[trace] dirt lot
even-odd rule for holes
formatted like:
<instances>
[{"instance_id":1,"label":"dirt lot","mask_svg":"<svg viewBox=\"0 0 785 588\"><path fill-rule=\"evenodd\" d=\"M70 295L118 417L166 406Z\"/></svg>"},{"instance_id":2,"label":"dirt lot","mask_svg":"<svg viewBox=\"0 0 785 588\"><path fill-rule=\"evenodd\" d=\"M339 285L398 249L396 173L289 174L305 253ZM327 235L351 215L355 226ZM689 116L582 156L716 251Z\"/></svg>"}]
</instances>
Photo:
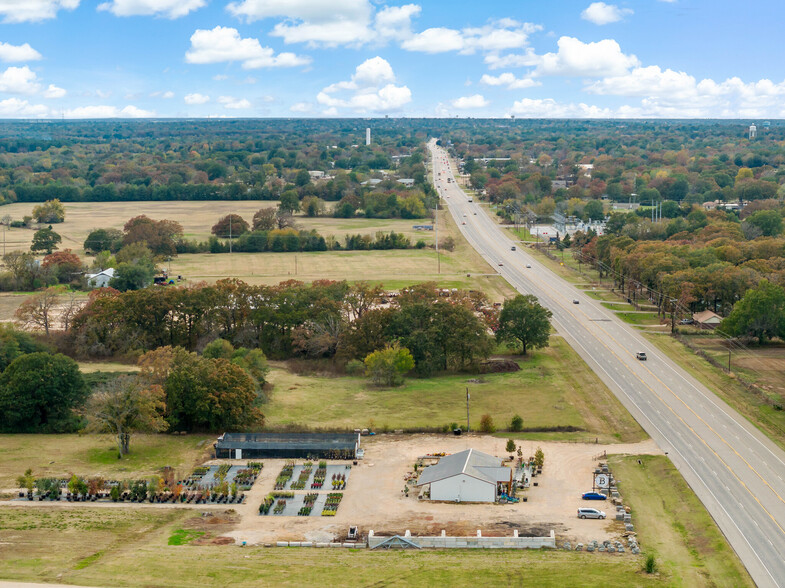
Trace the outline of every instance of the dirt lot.
<instances>
[{"instance_id":1,"label":"dirt lot","mask_svg":"<svg viewBox=\"0 0 785 588\"><path fill-rule=\"evenodd\" d=\"M350 525L359 525L363 534L372 529L378 535L402 534L408 529L414 535L440 534L443 529L449 534L474 535L479 528L485 536L512 535L512 529L518 529L521 535L547 535L553 528L559 539L582 540L610 538L619 534L619 524L612 521L580 520L575 517L576 508L587 505L580 500L580 493L591 489L591 474L596 464L591 458L605 450L620 454L661 454L653 441L624 445L607 445L542 442L523 442L524 455L531 453L540 445L545 453L544 473L536 479L540 486L528 489L528 502L515 504L455 504L418 501L416 490L407 498L403 496L404 477L411 469L417 457L434 452L452 453L471 448L503 457L506 440L488 436L449 437L432 435L387 435L374 438L364 438L365 458L352 470L342 502L335 517L298 517L258 516L258 506L269 491L285 460L264 460L264 471L247 498L247 503L236 508L241 518L239 524L227 534L239 542L246 541L251 544L288 540L330 541L343 539Z\"/></svg>"}]
</instances>

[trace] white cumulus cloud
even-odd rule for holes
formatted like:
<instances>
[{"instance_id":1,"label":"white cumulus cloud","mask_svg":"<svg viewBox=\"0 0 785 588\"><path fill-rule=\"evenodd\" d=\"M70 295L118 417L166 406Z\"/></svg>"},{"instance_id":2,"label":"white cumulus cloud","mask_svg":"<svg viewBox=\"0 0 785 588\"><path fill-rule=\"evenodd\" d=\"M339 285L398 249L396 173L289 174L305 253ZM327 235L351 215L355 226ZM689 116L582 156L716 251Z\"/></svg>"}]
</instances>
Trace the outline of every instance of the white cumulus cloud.
<instances>
[{"instance_id":1,"label":"white cumulus cloud","mask_svg":"<svg viewBox=\"0 0 785 588\"><path fill-rule=\"evenodd\" d=\"M581 18L598 25L603 25L608 24L622 20L625 16L633 14L633 10L625 8L620 8L615 5L607 4L603 2L592 2L581 14Z\"/></svg>"},{"instance_id":2,"label":"white cumulus cloud","mask_svg":"<svg viewBox=\"0 0 785 588\"><path fill-rule=\"evenodd\" d=\"M512 73L506 72L496 76L492 76L488 74L484 74L480 80L481 84L492 86L504 86L509 89L524 89L541 85L541 82L530 78L518 78Z\"/></svg>"},{"instance_id":3,"label":"white cumulus cloud","mask_svg":"<svg viewBox=\"0 0 785 588\"><path fill-rule=\"evenodd\" d=\"M299 102L292 105L289 110L292 112L301 113L310 113L313 109L313 105L309 103L303 102Z\"/></svg>"},{"instance_id":4,"label":"white cumulus cloud","mask_svg":"<svg viewBox=\"0 0 785 588\"><path fill-rule=\"evenodd\" d=\"M523 23L510 19L500 19L481 27L468 27L460 30L441 27L433 27L412 35L401 43L401 47L410 51L430 53L439 53L455 51L465 54L471 54L479 51L486 53L525 48L528 43L529 34L541 30L541 26L528 23Z\"/></svg>"},{"instance_id":5,"label":"white cumulus cloud","mask_svg":"<svg viewBox=\"0 0 785 588\"><path fill-rule=\"evenodd\" d=\"M221 104L228 109L246 109L251 108L251 104L249 100L245 99L240 99L230 96L220 96L217 101Z\"/></svg>"},{"instance_id":6,"label":"white cumulus cloud","mask_svg":"<svg viewBox=\"0 0 785 588\"><path fill-rule=\"evenodd\" d=\"M115 106L103 105L90 105L75 108L64 111L63 116L66 118L83 119L100 118L147 118L155 116L155 112L144 110L132 105L129 105L121 109Z\"/></svg>"},{"instance_id":7,"label":"white cumulus cloud","mask_svg":"<svg viewBox=\"0 0 785 588\"><path fill-rule=\"evenodd\" d=\"M552 99L533 99L525 98L514 103L510 113L523 118L607 118L615 116L615 113L609 109L585 104L583 103L576 104L572 103L567 104L558 102Z\"/></svg>"},{"instance_id":8,"label":"white cumulus cloud","mask_svg":"<svg viewBox=\"0 0 785 588\"><path fill-rule=\"evenodd\" d=\"M389 63L384 59L378 56L367 60L358 66L350 80L338 82L325 87L317 96L317 102L327 108L331 115L339 108L348 108L358 112L380 112L397 110L411 101L411 90L406 86L396 86L394 73Z\"/></svg>"},{"instance_id":9,"label":"white cumulus cloud","mask_svg":"<svg viewBox=\"0 0 785 588\"><path fill-rule=\"evenodd\" d=\"M557 53L547 53L539 57L539 63L534 72L537 75L596 77L615 76L622 75L640 64L637 56L624 54L616 41L612 39L605 39L600 41L585 43L576 38L564 36L557 41L558 49Z\"/></svg>"},{"instance_id":10,"label":"white cumulus cloud","mask_svg":"<svg viewBox=\"0 0 785 588\"><path fill-rule=\"evenodd\" d=\"M258 39L252 38L242 38L235 28L217 26L212 30L197 29L190 38L191 47L186 54L186 61L190 63L205 64L239 61L244 69L283 67L295 67L310 63L311 59L286 52L277 54L270 47L262 47Z\"/></svg>"},{"instance_id":11,"label":"white cumulus cloud","mask_svg":"<svg viewBox=\"0 0 785 588\"><path fill-rule=\"evenodd\" d=\"M50 99L55 99L64 97L67 93L65 89L58 87L53 84L49 84L48 88L43 92L43 97Z\"/></svg>"},{"instance_id":12,"label":"white cumulus cloud","mask_svg":"<svg viewBox=\"0 0 785 588\"><path fill-rule=\"evenodd\" d=\"M469 109L482 108L487 106L491 103L479 94L474 94L476 95L462 97L452 100L451 103L453 107L461 109Z\"/></svg>"},{"instance_id":13,"label":"white cumulus cloud","mask_svg":"<svg viewBox=\"0 0 785 588\"><path fill-rule=\"evenodd\" d=\"M372 39L372 33L370 28L373 10L369 0L285 0L244 0L230 3L226 8L232 15L250 22L267 18L280 18L285 20L276 24L270 34L284 38L285 43L298 43L321 44L331 46L342 44L361 44Z\"/></svg>"},{"instance_id":14,"label":"white cumulus cloud","mask_svg":"<svg viewBox=\"0 0 785 588\"><path fill-rule=\"evenodd\" d=\"M42 55L27 43L18 46L3 42L0 42L0 60L7 62L12 62L33 61L42 59Z\"/></svg>"},{"instance_id":15,"label":"white cumulus cloud","mask_svg":"<svg viewBox=\"0 0 785 588\"><path fill-rule=\"evenodd\" d=\"M184 16L193 11L205 6L207 0L112 0L98 5L98 10L110 11L115 15L120 17L149 15L162 16L173 19Z\"/></svg>"},{"instance_id":16,"label":"white cumulus cloud","mask_svg":"<svg viewBox=\"0 0 785 588\"><path fill-rule=\"evenodd\" d=\"M59 10L63 9L68 10L72 10L79 6L80 0L0 0L0 13L6 23L34 22L54 18Z\"/></svg>"},{"instance_id":17,"label":"white cumulus cloud","mask_svg":"<svg viewBox=\"0 0 785 588\"><path fill-rule=\"evenodd\" d=\"M200 104L204 104L210 101L210 97L206 95L203 95L199 93L193 93L185 95L184 100L186 104L193 105Z\"/></svg>"},{"instance_id":18,"label":"white cumulus cloud","mask_svg":"<svg viewBox=\"0 0 785 588\"><path fill-rule=\"evenodd\" d=\"M28 66L18 67L13 66L6 69L0 76L0 92L23 94L33 94L39 91L40 87L36 74Z\"/></svg>"},{"instance_id":19,"label":"white cumulus cloud","mask_svg":"<svg viewBox=\"0 0 785 588\"><path fill-rule=\"evenodd\" d=\"M37 118L44 117L50 114L47 106L30 104L27 100L23 100L18 98L9 98L4 100L0 101L0 118Z\"/></svg>"}]
</instances>

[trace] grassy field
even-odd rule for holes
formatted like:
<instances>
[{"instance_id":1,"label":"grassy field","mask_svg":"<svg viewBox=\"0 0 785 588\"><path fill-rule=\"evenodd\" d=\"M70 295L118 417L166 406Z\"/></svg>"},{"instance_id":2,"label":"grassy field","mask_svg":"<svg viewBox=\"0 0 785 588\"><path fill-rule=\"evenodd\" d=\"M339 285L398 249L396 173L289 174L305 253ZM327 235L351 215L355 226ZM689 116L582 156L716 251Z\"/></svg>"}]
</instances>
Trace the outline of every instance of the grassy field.
<instances>
[{"instance_id":1,"label":"grassy field","mask_svg":"<svg viewBox=\"0 0 785 588\"><path fill-rule=\"evenodd\" d=\"M602 442L635 441L645 438L645 433L591 370L560 337L553 336L549 347L520 360L520 372L477 376L465 374L425 379L410 378L399 388L381 389L371 386L365 378L296 375L278 363L268 379L274 384L271 401L262 408L269 425L299 424L314 427L374 427L380 429L439 427L453 423L466 423L465 393L468 386L470 394L471 427L476 430L482 414L490 414L498 428L507 428L514 413L523 416L525 428L577 427L581 432L549 434L548 438L599 438Z\"/></svg>"},{"instance_id":2,"label":"grassy field","mask_svg":"<svg viewBox=\"0 0 785 588\"><path fill-rule=\"evenodd\" d=\"M73 435L0 435L0 489L9 489L15 487L17 477L28 468L32 468L36 477L65 477L73 473L78 475L129 478L136 476L143 477L159 471L162 466L170 466L185 474L196 464L205 460L211 448L215 435L190 435L184 436L162 435L134 435L131 440L131 453L121 460L117 460L117 450L114 438L109 435Z\"/></svg>"},{"instance_id":3,"label":"grassy field","mask_svg":"<svg viewBox=\"0 0 785 588\"><path fill-rule=\"evenodd\" d=\"M630 505L639 541L645 553L655 555L660 571L667 583L688 587L712 586L723 587L738 587L755 585L706 510L666 456L611 456L608 463L620 481L619 487L626 504Z\"/></svg>"},{"instance_id":4,"label":"grassy field","mask_svg":"<svg viewBox=\"0 0 785 588\"><path fill-rule=\"evenodd\" d=\"M182 275L189 282L213 282L225 278L238 278L253 284L273 284L292 279L308 282L318 279L365 281L382 284L389 289L399 289L418 282L436 281L443 287L483 290L496 302L514 294L513 290L470 246L461 235L448 212L442 209L438 214L439 238L453 237L456 244L454 252L440 251L438 258L434 249L377 251L344 251L284 253L187 254L178 256L165 265L172 275ZM206 240L213 222L222 215L234 211L250 221L255 210L276 203L255 201L251 202L156 202L134 203L86 203L66 204L66 222L54 227L63 237L62 248L71 248L80 255L84 254L82 245L89 231L98 227L121 227L128 219L138 214L147 214L155 219L168 218L182 223L188 238ZM298 217L298 223L305 229L313 228L325 235L368 234L392 230L409 235L413 242L423 238L429 245L435 241L435 232L415 231L411 227L419 221L395 219L343 219ZM14 312L29 294L0 294L0 321L12 320ZM28 249L34 231L27 229L13 229L7 233L9 251L17 248ZM12 204L3 209L15 218L30 213L33 204Z\"/></svg>"},{"instance_id":5,"label":"grassy field","mask_svg":"<svg viewBox=\"0 0 785 588\"><path fill-rule=\"evenodd\" d=\"M274 207L279 203L272 201L170 201L166 202L111 202L65 203L66 219L64 223L55 225L54 229L64 238L61 248L70 248L80 255L84 254L82 245L89 232L96 228L121 228L130 218L143 214L157 220L165 219L177 221L183 226L185 239L203 241L209 239L211 227L223 216L230 213L238 214L251 224L255 212L261 208ZM349 234L373 234L378 231L394 231L408 235L414 241L422 238L428 243L433 243L434 237L430 231L416 231L411 226L431 222L422 220L386 219L336 219L327 217L313 218L298 216L297 223L305 230L314 229L324 235L334 235L340 239ZM10 250L18 248L28 250L34 231L30 229L9 229L6 235L6 247ZM3 214L10 214L16 221L31 213L35 203L16 203L3 207Z\"/></svg>"},{"instance_id":6,"label":"grassy field","mask_svg":"<svg viewBox=\"0 0 785 588\"><path fill-rule=\"evenodd\" d=\"M70 583L101 586L271 586L345 585L349 576L353 586L475 586L478 578L491 585L522 585L536 577L536 586L645 586L662 585L660 576L642 574L640 557L612 557L575 552L505 551L459 551L375 552L362 549L352 550L238 548L232 545L206 545L225 525L210 525L186 512L173 509L92 509L88 506L77 510L56 508L5 508L0 523L5 543L0 552L0 578L5 580ZM180 537L189 532L194 539L186 545L177 545Z\"/></svg>"}]
</instances>

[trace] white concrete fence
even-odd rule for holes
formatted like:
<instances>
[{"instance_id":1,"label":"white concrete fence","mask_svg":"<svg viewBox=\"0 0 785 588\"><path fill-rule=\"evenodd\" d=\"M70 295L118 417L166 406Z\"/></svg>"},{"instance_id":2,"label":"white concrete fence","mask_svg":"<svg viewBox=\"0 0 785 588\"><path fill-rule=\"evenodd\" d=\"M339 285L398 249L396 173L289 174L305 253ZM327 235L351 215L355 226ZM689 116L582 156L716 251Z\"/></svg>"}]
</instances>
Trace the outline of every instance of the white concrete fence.
<instances>
[{"instance_id":1,"label":"white concrete fence","mask_svg":"<svg viewBox=\"0 0 785 588\"><path fill-rule=\"evenodd\" d=\"M476 536L447 536L444 530L440 536L414 536L407 530L404 537L422 548L458 548L465 549L469 548L490 549L529 549L552 548L556 547L555 531L551 530L549 537L520 537L516 529L511 537L483 537L479 529ZM368 538L368 548L374 548L390 538L390 537L375 536L373 531L369 531Z\"/></svg>"}]
</instances>

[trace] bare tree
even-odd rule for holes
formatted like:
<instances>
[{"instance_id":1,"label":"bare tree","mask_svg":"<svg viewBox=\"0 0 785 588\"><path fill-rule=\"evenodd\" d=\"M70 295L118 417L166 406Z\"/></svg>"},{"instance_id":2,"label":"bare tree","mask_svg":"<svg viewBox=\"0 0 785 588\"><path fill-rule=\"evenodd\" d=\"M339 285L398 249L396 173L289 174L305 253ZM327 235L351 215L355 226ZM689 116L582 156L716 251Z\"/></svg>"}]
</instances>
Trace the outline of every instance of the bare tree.
<instances>
[{"instance_id":1,"label":"bare tree","mask_svg":"<svg viewBox=\"0 0 785 588\"><path fill-rule=\"evenodd\" d=\"M116 436L118 448L118 460L129 452L131 434L138 432L158 432L166 430L168 426L162 415L165 406L163 389L159 386L145 387L141 380L132 376L122 376L100 385L89 399L84 411L88 419L88 430L95 432L109 432Z\"/></svg>"},{"instance_id":2,"label":"bare tree","mask_svg":"<svg viewBox=\"0 0 785 588\"><path fill-rule=\"evenodd\" d=\"M69 293L66 302L63 304L60 315L60 322L64 331L68 331L69 328L74 318L86 304L84 300L78 297L78 295L74 293Z\"/></svg>"},{"instance_id":3,"label":"bare tree","mask_svg":"<svg viewBox=\"0 0 785 588\"><path fill-rule=\"evenodd\" d=\"M31 329L43 329L47 336L53 325L55 312L54 311L60 300L60 292L58 288L51 287L26 299L15 312L15 316L18 324L24 328Z\"/></svg>"}]
</instances>

